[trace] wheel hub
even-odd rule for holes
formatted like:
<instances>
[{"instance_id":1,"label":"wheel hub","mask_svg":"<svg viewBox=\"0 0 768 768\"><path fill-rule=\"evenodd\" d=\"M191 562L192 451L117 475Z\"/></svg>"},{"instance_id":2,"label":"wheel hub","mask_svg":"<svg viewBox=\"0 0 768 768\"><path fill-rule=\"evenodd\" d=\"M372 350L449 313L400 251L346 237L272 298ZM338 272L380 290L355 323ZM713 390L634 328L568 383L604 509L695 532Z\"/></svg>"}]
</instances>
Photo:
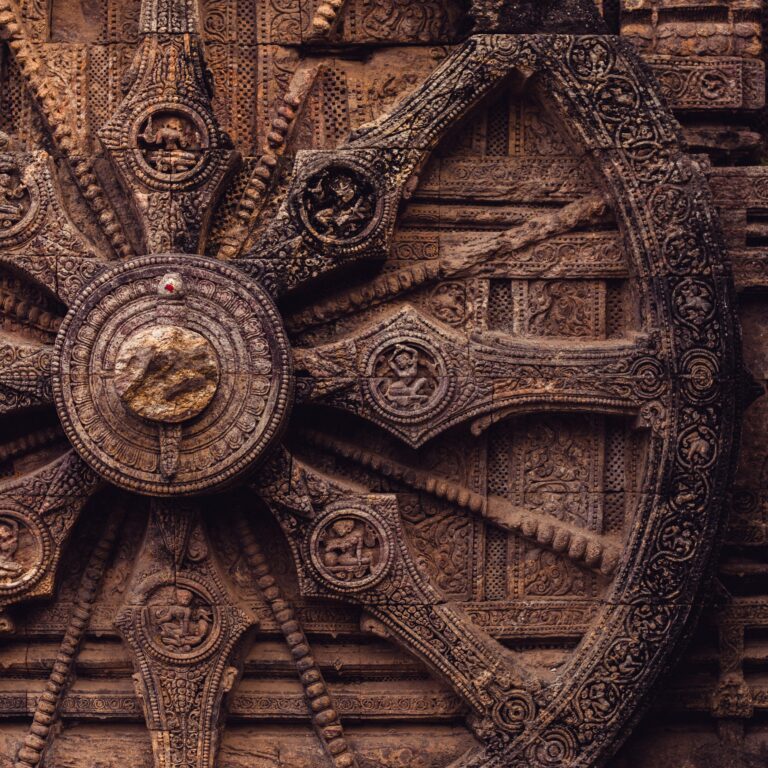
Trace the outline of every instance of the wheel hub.
<instances>
[{"instance_id":1,"label":"wheel hub","mask_svg":"<svg viewBox=\"0 0 768 768\"><path fill-rule=\"evenodd\" d=\"M205 258L181 255L143 257L120 265L103 275L78 298L62 325L56 342L53 381L54 398L65 432L84 460L111 482L136 492L162 496L198 493L222 487L254 466L274 442L290 409L293 379L288 342L276 309L262 286L226 265Z\"/></svg>"}]
</instances>

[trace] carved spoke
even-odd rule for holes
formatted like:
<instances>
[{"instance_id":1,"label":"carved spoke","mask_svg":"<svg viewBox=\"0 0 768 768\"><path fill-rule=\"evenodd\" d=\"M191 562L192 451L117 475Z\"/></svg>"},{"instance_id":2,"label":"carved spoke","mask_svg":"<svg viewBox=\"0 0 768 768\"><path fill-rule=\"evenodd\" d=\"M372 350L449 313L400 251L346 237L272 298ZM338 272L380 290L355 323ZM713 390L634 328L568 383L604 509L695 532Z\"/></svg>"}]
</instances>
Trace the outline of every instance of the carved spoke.
<instances>
[{"instance_id":1,"label":"carved spoke","mask_svg":"<svg viewBox=\"0 0 768 768\"><path fill-rule=\"evenodd\" d=\"M184 0L143 0L140 15L141 41L130 87L124 100L100 132L100 137L126 190L134 199L142 227L146 250L151 253L174 251L196 252L204 246L211 214L224 181L236 158L230 139L219 127L211 107L212 87L204 58L197 3Z\"/></svg>"},{"instance_id":2,"label":"carved spoke","mask_svg":"<svg viewBox=\"0 0 768 768\"><path fill-rule=\"evenodd\" d=\"M64 205L52 158L44 151L25 152L8 146L4 149L0 146L0 265L9 267L34 281L65 304L70 304L83 287L104 268L104 263L98 259L94 247L79 231L69 216Z\"/></svg>"},{"instance_id":3,"label":"carved spoke","mask_svg":"<svg viewBox=\"0 0 768 768\"><path fill-rule=\"evenodd\" d=\"M269 191L273 188L279 166L279 158L284 155L290 144L322 67L318 63L310 61L297 67L275 113L260 157L255 167L249 172L234 216L223 225L221 232L213 231L210 241L219 246L215 256L220 259L231 259L241 253L269 199Z\"/></svg>"},{"instance_id":4,"label":"carved spoke","mask_svg":"<svg viewBox=\"0 0 768 768\"><path fill-rule=\"evenodd\" d=\"M500 267L507 276L512 268L511 256L532 246L577 228L600 223L608 217L606 201L599 195L589 195L552 212L547 212L533 217L525 223L495 234L462 233L453 237L443 235L444 246L437 242L436 258L420 261L413 265L382 274L362 286L313 303L310 307L287 317L286 324L290 331L299 332L368 308L386 303L436 281L457 277L490 276ZM527 259L521 270L521 276L528 277L546 274L552 270L552 264Z\"/></svg>"},{"instance_id":5,"label":"carved spoke","mask_svg":"<svg viewBox=\"0 0 768 768\"><path fill-rule=\"evenodd\" d=\"M52 346L25 343L7 334L0 333L0 389L0 414L5 414L36 406L52 404L51 379Z\"/></svg>"},{"instance_id":6,"label":"carved spoke","mask_svg":"<svg viewBox=\"0 0 768 768\"><path fill-rule=\"evenodd\" d=\"M380 260L388 254L399 203L406 184L416 170L421 167L450 122L459 119L501 80L509 74L509 67L500 66L493 48L467 43L451 53L414 94L403 100L388 117L356 131L347 142L332 152L298 152L292 184L286 200L263 236L243 257L241 264L245 271L257 277L275 294L285 293L338 267L361 259ZM389 154L386 169L376 161L377 153L384 150ZM451 121L436 119L442 108ZM476 76L477 67L485 67L485 77Z\"/></svg>"},{"instance_id":7,"label":"carved spoke","mask_svg":"<svg viewBox=\"0 0 768 768\"><path fill-rule=\"evenodd\" d=\"M48 597L53 594L56 569L65 543L84 506L103 482L79 457L74 451L70 450L60 458L36 472L18 479L7 481L0 486L0 608L36 597Z\"/></svg>"},{"instance_id":8,"label":"carved spoke","mask_svg":"<svg viewBox=\"0 0 768 768\"><path fill-rule=\"evenodd\" d=\"M204 527L194 503L181 510L178 502L169 507L166 501L158 500L152 503L149 526L126 595L124 606L114 622L132 654L135 670L134 681L151 735L155 766L162 767L179 765L213 768L222 730L224 697L233 687L237 678L236 656L244 633L256 623L256 619L239 608L227 589Z\"/></svg>"},{"instance_id":9,"label":"carved spoke","mask_svg":"<svg viewBox=\"0 0 768 768\"><path fill-rule=\"evenodd\" d=\"M298 620L294 609L272 575L268 559L244 516L238 515L235 525L235 532L240 542L244 556L257 578L257 584L283 634L298 672L313 725L334 768L355 768L358 764L351 747L345 737L342 725L331 694L326 684L321 671L312 654L308 639Z\"/></svg>"},{"instance_id":10,"label":"carved spoke","mask_svg":"<svg viewBox=\"0 0 768 768\"><path fill-rule=\"evenodd\" d=\"M643 403L659 396L664 392L663 370L648 339L640 335L632 340L585 343L571 351L558 342L520 340L501 333L479 333L468 338L425 317L412 307L407 307L343 340L316 348L295 350L296 369L306 377L304 395L311 401L326 403L372 420L415 448L454 424L476 418L476 431L507 414L550 410L610 413L638 413Z\"/></svg>"},{"instance_id":11,"label":"carved spoke","mask_svg":"<svg viewBox=\"0 0 768 768\"><path fill-rule=\"evenodd\" d=\"M15 768L38 768L47 745L61 712L61 703L71 677L77 654L83 640L107 563L119 533L124 517L124 509L118 509L107 521L103 532L86 565L76 596L65 634L44 691L37 702L30 730L17 756Z\"/></svg>"},{"instance_id":12,"label":"carved spoke","mask_svg":"<svg viewBox=\"0 0 768 768\"><path fill-rule=\"evenodd\" d=\"M374 623L364 622L364 627L392 637L449 683L471 708L473 726L480 739L509 739L519 735L536 716L537 708L535 697L541 685L516 654L504 648L474 624L458 605L447 600L425 580L413 561L402 530L395 497L361 493L329 481L285 453L273 460L255 489L272 510L284 530L296 560L302 595L342 600L363 606Z\"/></svg>"},{"instance_id":13,"label":"carved spoke","mask_svg":"<svg viewBox=\"0 0 768 768\"><path fill-rule=\"evenodd\" d=\"M127 257L132 256L132 248L126 237L119 219L109 198L105 193L95 173L93 160L86 155L83 138L75 135L74 128L78 122L78 117L74 112L76 101L65 79L57 78L55 71L50 70L44 59L45 46L36 46L30 37L18 6L15 0L1 0L0 5L0 32L7 40L20 72L36 103L55 145L67 159L74 179L83 197L87 202L110 245L118 256Z\"/></svg>"}]
</instances>

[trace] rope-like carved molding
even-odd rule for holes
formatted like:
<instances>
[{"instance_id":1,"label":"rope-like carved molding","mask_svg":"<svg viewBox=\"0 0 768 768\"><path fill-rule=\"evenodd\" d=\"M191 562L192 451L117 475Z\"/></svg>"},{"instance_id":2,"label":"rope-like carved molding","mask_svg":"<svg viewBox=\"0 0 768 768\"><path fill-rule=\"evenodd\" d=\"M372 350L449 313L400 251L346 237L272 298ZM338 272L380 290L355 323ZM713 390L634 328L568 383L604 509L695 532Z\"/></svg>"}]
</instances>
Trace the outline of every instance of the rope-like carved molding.
<instances>
[{"instance_id":1,"label":"rope-like carved molding","mask_svg":"<svg viewBox=\"0 0 768 768\"><path fill-rule=\"evenodd\" d=\"M357 762L344 736L343 728L321 671L314 659L306 636L296 616L294 609L283 593L271 572L269 564L250 526L242 516L237 516L234 528L246 560L256 577L256 582L284 636L300 678L313 724L335 768L356 768Z\"/></svg>"},{"instance_id":2,"label":"rope-like carved molding","mask_svg":"<svg viewBox=\"0 0 768 768\"><path fill-rule=\"evenodd\" d=\"M82 149L77 146L71 127L64 118L67 111L67 103L75 103L67 94L61 94L58 85L54 88L52 82L47 78L44 65L28 35L18 7L14 0L0 0L0 37L5 38L26 84L34 98L55 144L69 162L77 186L93 212L117 256L127 258L133 255L133 250L126 237L112 205L95 175L92 158L78 153Z\"/></svg>"},{"instance_id":3,"label":"rope-like carved molding","mask_svg":"<svg viewBox=\"0 0 768 768\"><path fill-rule=\"evenodd\" d=\"M110 518L102 535L91 556L83 574L66 630L44 691L37 701L32 723L23 744L18 753L14 768L38 768L53 727L60 715L60 708L72 671L76 655L80 646L90 619L95 599L111 552L121 527L123 515L119 513Z\"/></svg>"}]
</instances>

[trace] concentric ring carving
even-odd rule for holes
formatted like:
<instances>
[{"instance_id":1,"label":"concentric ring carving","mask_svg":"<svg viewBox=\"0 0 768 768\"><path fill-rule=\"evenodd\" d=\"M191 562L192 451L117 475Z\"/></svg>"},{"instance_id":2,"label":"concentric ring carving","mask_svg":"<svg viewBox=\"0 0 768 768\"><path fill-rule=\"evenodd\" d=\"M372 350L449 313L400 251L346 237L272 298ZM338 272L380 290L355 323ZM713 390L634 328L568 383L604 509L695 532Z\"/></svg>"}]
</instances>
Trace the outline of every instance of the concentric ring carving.
<instances>
[{"instance_id":1,"label":"concentric ring carving","mask_svg":"<svg viewBox=\"0 0 768 768\"><path fill-rule=\"evenodd\" d=\"M264 290L229 267L196 257L157 256L138 259L114 268L94 283L76 302L61 327L55 351L59 365L53 376L54 399L67 435L82 457L105 477L123 487L143 493L160 495L193 493L223 485L254 465L278 436L291 403L292 377L289 349L278 314ZM218 383L207 407L184 423L180 440L178 468L172 478L162 477L157 424L127 407L118 387L121 356L126 340L157 327L181 326L210 346L218 362ZM171 271L183 275L184 293L180 298L158 296L158 283Z\"/></svg>"}]
</instances>

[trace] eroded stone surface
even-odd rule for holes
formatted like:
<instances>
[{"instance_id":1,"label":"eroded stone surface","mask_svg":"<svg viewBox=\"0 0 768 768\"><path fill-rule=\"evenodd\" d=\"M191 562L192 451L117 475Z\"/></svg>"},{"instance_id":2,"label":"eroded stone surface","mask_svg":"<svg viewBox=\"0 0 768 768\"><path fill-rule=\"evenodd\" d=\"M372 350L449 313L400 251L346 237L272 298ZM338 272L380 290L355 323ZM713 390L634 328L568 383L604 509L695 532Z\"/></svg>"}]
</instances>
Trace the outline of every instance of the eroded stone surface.
<instances>
[{"instance_id":1,"label":"eroded stone surface","mask_svg":"<svg viewBox=\"0 0 768 768\"><path fill-rule=\"evenodd\" d=\"M214 348L208 340L197 332L175 325L167 325L143 329L130 337L122 344L115 365L115 387L126 406L137 415L150 420L167 423L179 423L197 416L208 406L215 394L219 379L219 364Z\"/></svg>"},{"instance_id":2,"label":"eroded stone surface","mask_svg":"<svg viewBox=\"0 0 768 768\"><path fill-rule=\"evenodd\" d=\"M768 764L766 661L759 645L768 628L762 552L767 542L765 397L749 413L717 589L693 650L635 741L610 760L612 732L630 729L638 696L656 674L694 596L689 575L703 573L703 551L716 539L709 512L722 497L734 380L722 344L735 348L716 237L695 227L716 217L669 129L654 90L675 110L690 151L704 159L737 274L750 370L765 382L766 184L761 0L353 0L202 3L159 0L29 3L0 2L0 27L23 17L0 54L0 126L33 152L6 158L6 229L0 177L1 327L49 344L65 314L33 282L83 310L55 352L0 343L0 473L18 476L0 498L0 605L57 595L16 609L18 635L2 648L1 753L23 768L38 768L43 750L67 767L107 765L389 768L591 767L607 760L612 768L719 768ZM205 349L151 339L154 329L191 328L214 342L220 368L211 401ZM98 590L86 560L103 522L117 526L120 545ZM64 443L52 407L40 426L28 416L50 405L46 376L53 356L56 412L75 451L40 474L29 474ZM73 529L98 475L125 490L126 525L102 496ZM262 623L244 665L231 646L255 605ZM651 84L637 61L600 34L599 5L611 30L633 44L657 77ZM429 78L440 59L443 73L391 120L377 119ZM121 215L111 220L90 163L100 140L104 151L95 168ZM114 266L114 281L86 308L81 292ZM134 252L156 260L156 269L116 274ZM69 155L84 196L57 187ZM99 686L65 676L61 661L92 669ZM670 473L657 484L654 446L664 441ZM466 754L495 730L492 762ZM55 174L38 156L64 138ZM41 699L44 670L66 630L59 658ZM473 25L483 36L448 67ZM285 423L290 462L274 462ZM652 264L631 259L642 242L652 250ZM122 390L115 387L116 357L125 350ZM366 268L319 277L363 257ZM505 660L542 678L532 687ZM86 573L68 624L77 572ZM667 397L666 372L672 370L679 397ZM546 61L564 69L525 77ZM82 659L72 639L89 628ZM229 176L232 147L245 161ZM81 607L96 599L92 617L84 624ZM284 531L262 509L269 500ZM145 328L149 343L131 342Z\"/></svg>"}]
</instances>

